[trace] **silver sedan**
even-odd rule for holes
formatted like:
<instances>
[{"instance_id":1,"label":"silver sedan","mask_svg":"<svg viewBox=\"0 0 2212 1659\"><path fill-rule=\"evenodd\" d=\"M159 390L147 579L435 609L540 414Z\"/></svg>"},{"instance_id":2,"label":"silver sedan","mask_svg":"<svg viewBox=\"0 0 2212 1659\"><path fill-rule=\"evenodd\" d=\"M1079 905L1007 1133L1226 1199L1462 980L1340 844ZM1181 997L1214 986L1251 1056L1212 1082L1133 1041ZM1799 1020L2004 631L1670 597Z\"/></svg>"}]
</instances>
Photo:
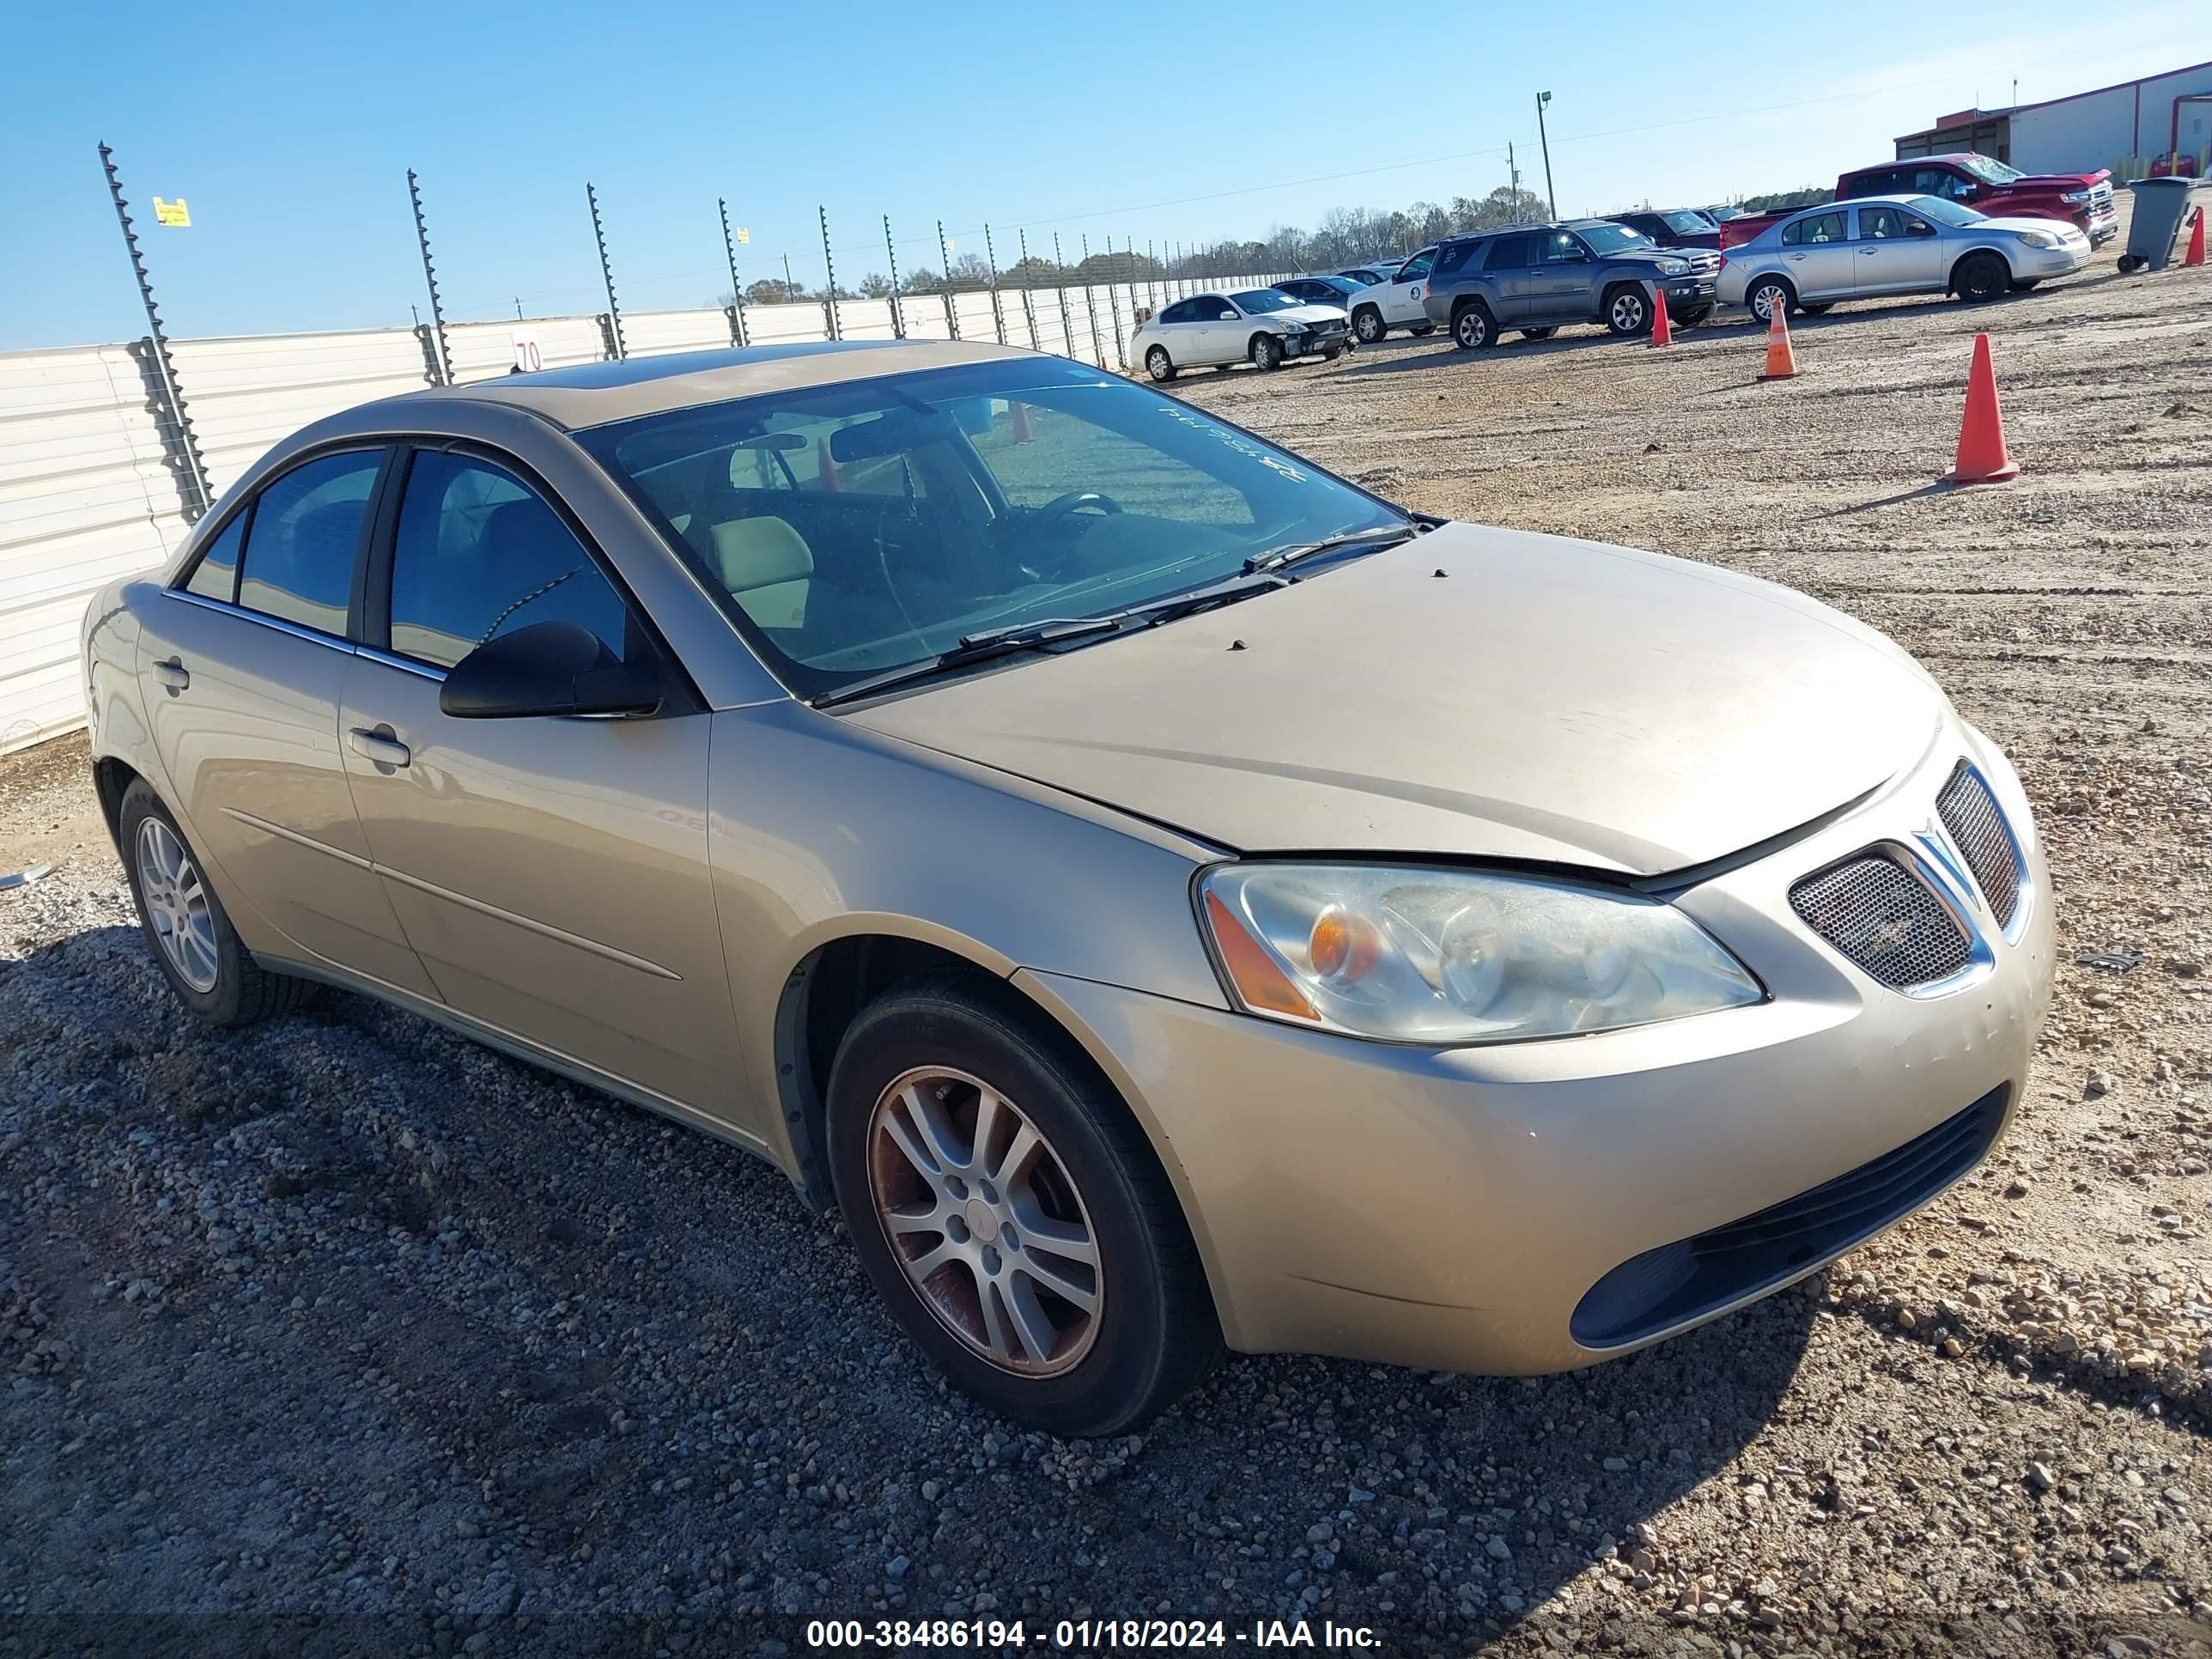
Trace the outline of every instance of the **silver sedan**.
<instances>
[{"instance_id":1,"label":"silver sedan","mask_svg":"<svg viewBox=\"0 0 2212 1659\"><path fill-rule=\"evenodd\" d=\"M1992 217L1936 197L1897 195L1822 204L1778 222L1748 242L1728 251L1717 289L1720 303L1747 306L1760 323L1767 321L1778 297L1792 311L1823 312L1839 301L1917 293L1952 293L1970 302L1984 302L2081 270L2090 258L2091 245L2081 230L2065 222L2031 217Z\"/></svg>"}]
</instances>

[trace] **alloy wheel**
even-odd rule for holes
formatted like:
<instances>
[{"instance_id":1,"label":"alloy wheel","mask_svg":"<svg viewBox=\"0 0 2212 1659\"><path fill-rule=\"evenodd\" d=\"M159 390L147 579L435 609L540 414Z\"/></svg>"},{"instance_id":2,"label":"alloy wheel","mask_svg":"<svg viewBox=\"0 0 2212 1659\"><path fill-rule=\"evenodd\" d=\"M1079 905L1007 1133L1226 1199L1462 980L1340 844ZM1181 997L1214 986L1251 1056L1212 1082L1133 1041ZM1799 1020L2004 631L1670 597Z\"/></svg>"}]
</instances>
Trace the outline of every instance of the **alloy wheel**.
<instances>
[{"instance_id":1,"label":"alloy wheel","mask_svg":"<svg viewBox=\"0 0 2212 1659\"><path fill-rule=\"evenodd\" d=\"M179 978L194 991L204 994L214 991L221 972L213 916L204 881L185 848L172 829L159 817L149 817L141 822L137 837L137 874L146 918L165 957Z\"/></svg>"},{"instance_id":2,"label":"alloy wheel","mask_svg":"<svg viewBox=\"0 0 2212 1659\"><path fill-rule=\"evenodd\" d=\"M1057 1376L1080 1363L1097 1340L1105 1294L1096 1231L1063 1162L1036 1123L1013 1103L977 1077L941 1066L906 1072L884 1088L872 1113L867 1136L869 1187L878 1224L910 1282L937 1320L975 1353L1000 1370L1026 1376Z\"/></svg>"},{"instance_id":3,"label":"alloy wheel","mask_svg":"<svg viewBox=\"0 0 2212 1659\"><path fill-rule=\"evenodd\" d=\"M1646 302L1639 291L1625 290L1614 298L1610 314L1611 325L1617 334L1633 334L1642 331L1647 315Z\"/></svg>"}]
</instances>

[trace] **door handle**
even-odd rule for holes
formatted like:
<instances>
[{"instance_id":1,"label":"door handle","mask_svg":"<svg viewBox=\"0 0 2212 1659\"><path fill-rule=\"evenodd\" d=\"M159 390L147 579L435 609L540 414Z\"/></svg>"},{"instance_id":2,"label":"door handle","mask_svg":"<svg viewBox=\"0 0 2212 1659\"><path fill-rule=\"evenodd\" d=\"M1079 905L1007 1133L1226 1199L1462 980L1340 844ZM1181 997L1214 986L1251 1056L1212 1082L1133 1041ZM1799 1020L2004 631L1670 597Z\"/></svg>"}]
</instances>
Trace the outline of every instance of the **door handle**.
<instances>
[{"instance_id":1,"label":"door handle","mask_svg":"<svg viewBox=\"0 0 2212 1659\"><path fill-rule=\"evenodd\" d=\"M1806 256L1802 253L1793 253L1785 257L1793 262L1802 262Z\"/></svg>"},{"instance_id":2,"label":"door handle","mask_svg":"<svg viewBox=\"0 0 2212 1659\"><path fill-rule=\"evenodd\" d=\"M376 763L403 769L410 764L412 754L408 746L389 735L387 727L380 732L355 728L349 732L349 744L356 753Z\"/></svg>"},{"instance_id":3,"label":"door handle","mask_svg":"<svg viewBox=\"0 0 2212 1659\"><path fill-rule=\"evenodd\" d=\"M173 657L168 660L153 664L153 671L157 680L164 686L173 690L181 691L188 688L191 676L179 659Z\"/></svg>"},{"instance_id":4,"label":"door handle","mask_svg":"<svg viewBox=\"0 0 2212 1659\"><path fill-rule=\"evenodd\" d=\"M1860 249L1860 252L1863 255L1874 255L1880 252L1878 248L1869 246Z\"/></svg>"}]
</instances>

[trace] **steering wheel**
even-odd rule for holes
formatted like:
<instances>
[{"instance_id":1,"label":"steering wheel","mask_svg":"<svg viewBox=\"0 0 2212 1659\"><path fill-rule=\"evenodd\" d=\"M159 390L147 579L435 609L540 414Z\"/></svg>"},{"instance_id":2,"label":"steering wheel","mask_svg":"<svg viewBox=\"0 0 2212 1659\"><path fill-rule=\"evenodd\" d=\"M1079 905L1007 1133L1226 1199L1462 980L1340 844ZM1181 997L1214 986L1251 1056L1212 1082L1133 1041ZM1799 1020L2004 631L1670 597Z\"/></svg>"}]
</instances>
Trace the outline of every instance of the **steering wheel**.
<instances>
[{"instance_id":1,"label":"steering wheel","mask_svg":"<svg viewBox=\"0 0 2212 1659\"><path fill-rule=\"evenodd\" d=\"M1035 522L1040 522L1066 515L1085 507L1096 507L1109 516L1121 514L1124 510L1121 504L1111 497L1096 490L1072 490L1057 496L1036 510Z\"/></svg>"},{"instance_id":2,"label":"steering wheel","mask_svg":"<svg viewBox=\"0 0 2212 1659\"><path fill-rule=\"evenodd\" d=\"M1062 494L1039 507L1029 525L1031 529L1048 526L1084 507L1096 507L1107 516L1121 514L1125 508L1113 498L1097 490L1073 490ZM1035 580L1066 580L1070 561L1069 554L1065 552L1058 558L1048 561L1033 558L1021 567L1023 573Z\"/></svg>"}]
</instances>

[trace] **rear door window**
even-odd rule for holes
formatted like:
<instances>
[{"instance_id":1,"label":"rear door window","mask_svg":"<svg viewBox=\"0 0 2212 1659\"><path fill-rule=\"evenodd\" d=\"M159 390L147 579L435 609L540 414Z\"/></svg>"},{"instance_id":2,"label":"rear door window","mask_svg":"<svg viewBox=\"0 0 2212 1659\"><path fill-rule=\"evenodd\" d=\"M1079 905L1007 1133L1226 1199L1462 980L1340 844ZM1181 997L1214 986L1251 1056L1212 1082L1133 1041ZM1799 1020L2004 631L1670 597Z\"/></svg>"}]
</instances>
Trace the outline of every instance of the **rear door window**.
<instances>
[{"instance_id":1,"label":"rear door window","mask_svg":"<svg viewBox=\"0 0 2212 1659\"><path fill-rule=\"evenodd\" d=\"M1477 245L1471 243L1455 243L1442 248L1439 252L1435 268L1437 274L1443 275L1456 271L1468 263L1470 255Z\"/></svg>"},{"instance_id":2,"label":"rear door window","mask_svg":"<svg viewBox=\"0 0 2212 1659\"><path fill-rule=\"evenodd\" d=\"M1793 222L1784 228L1779 240L1785 246L1812 246L1843 241L1848 239L1845 213L1839 210L1811 216Z\"/></svg>"},{"instance_id":3,"label":"rear door window","mask_svg":"<svg viewBox=\"0 0 2212 1659\"><path fill-rule=\"evenodd\" d=\"M295 467L261 490L254 507L243 553L236 603L251 611L340 637L346 635L354 570L369 503L385 454L381 449L331 454Z\"/></svg>"},{"instance_id":4,"label":"rear door window","mask_svg":"<svg viewBox=\"0 0 2212 1659\"><path fill-rule=\"evenodd\" d=\"M1485 265L1486 270L1493 271L1522 269L1528 265L1528 237L1525 234L1509 234L1499 237L1491 243Z\"/></svg>"}]
</instances>

